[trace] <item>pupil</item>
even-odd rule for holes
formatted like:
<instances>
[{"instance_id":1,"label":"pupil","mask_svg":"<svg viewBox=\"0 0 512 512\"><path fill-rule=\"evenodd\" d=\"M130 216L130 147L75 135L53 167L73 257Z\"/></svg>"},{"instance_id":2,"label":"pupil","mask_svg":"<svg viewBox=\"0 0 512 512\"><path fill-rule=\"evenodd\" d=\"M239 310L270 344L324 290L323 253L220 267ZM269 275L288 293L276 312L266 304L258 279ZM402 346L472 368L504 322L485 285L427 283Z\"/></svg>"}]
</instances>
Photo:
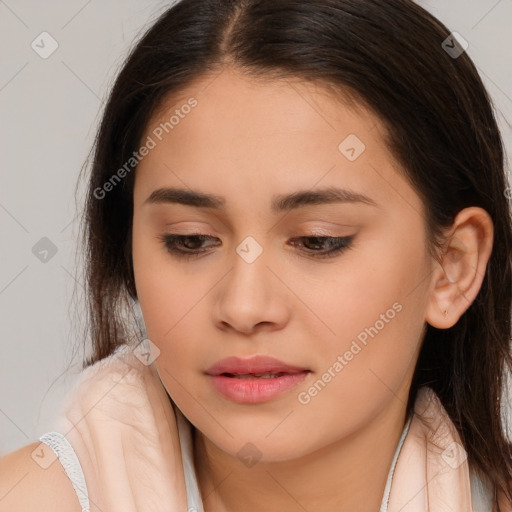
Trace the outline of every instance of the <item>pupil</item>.
<instances>
[{"instance_id":1,"label":"pupil","mask_svg":"<svg viewBox=\"0 0 512 512\"><path fill-rule=\"evenodd\" d=\"M200 240L196 237L192 236L189 236L184 239L186 247L190 249L194 249L197 248L197 245L200 244ZM196 242L196 243L193 242L194 238ZM192 242L189 241L192 240ZM190 246L191 244L192 246L192 247Z\"/></svg>"},{"instance_id":2,"label":"pupil","mask_svg":"<svg viewBox=\"0 0 512 512\"><path fill-rule=\"evenodd\" d=\"M318 237L309 237L305 240L313 241L314 242L310 243L305 244L310 246L312 245L316 247L314 248L318 248L319 245L321 245L321 242L319 242L320 238Z\"/></svg>"}]
</instances>

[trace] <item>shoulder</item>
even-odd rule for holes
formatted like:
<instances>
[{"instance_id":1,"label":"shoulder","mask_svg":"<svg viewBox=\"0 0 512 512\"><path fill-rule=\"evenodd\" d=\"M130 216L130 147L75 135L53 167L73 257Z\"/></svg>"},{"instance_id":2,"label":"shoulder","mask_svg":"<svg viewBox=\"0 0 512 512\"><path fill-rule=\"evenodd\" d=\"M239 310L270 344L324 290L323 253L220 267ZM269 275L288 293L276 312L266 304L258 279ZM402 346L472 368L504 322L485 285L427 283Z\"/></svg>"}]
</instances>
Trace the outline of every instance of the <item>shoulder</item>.
<instances>
[{"instance_id":1,"label":"shoulder","mask_svg":"<svg viewBox=\"0 0 512 512\"><path fill-rule=\"evenodd\" d=\"M19 512L29 510L37 510L41 512L81 512L81 507L76 493L71 482L68 477L58 458L48 459L51 455L45 450L43 454L43 443L37 441L0 457L0 512ZM35 460L38 455L44 460L45 455L50 464L45 468L45 463L40 464Z\"/></svg>"},{"instance_id":2,"label":"shoulder","mask_svg":"<svg viewBox=\"0 0 512 512\"><path fill-rule=\"evenodd\" d=\"M512 512L512 502L507 499L503 492L499 491L498 494L499 511L502 512ZM512 478L509 482L509 486L512 490Z\"/></svg>"}]
</instances>

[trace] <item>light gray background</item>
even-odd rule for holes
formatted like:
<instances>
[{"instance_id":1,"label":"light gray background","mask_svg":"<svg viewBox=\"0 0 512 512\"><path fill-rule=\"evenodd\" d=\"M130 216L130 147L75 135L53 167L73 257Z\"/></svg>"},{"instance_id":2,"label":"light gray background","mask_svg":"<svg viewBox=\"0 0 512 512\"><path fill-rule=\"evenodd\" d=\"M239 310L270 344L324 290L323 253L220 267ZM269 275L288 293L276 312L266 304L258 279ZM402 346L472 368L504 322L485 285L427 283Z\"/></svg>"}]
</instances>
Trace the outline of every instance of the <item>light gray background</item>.
<instances>
[{"instance_id":1,"label":"light gray background","mask_svg":"<svg viewBox=\"0 0 512 512\"><path fill-rule=\"evenodd\" d=\"M80 368L81 349L72 356L80 341L68 304L76 281L80 287L80 273L74 262L77 228L74 192L78 174L91 146L105 96L128 49L144 28L171 3L162 1L108 0L39 1L35 0L0 0L0 31L2 66L0 71L1 159L0 216L0 453L8 452L36 440L43 433L52 428L55 411ZM469 42L468 52L475 62L499 110L499 118L509 155L512 151L512 29L512 0L430 0L419 2ZM58 50L44 60L31 48L31 42L45 30L58 42ZM47 237L57 246L57 253L44 264L32 252L32 248L42 237Z\"/></svg>"}]
</instances>

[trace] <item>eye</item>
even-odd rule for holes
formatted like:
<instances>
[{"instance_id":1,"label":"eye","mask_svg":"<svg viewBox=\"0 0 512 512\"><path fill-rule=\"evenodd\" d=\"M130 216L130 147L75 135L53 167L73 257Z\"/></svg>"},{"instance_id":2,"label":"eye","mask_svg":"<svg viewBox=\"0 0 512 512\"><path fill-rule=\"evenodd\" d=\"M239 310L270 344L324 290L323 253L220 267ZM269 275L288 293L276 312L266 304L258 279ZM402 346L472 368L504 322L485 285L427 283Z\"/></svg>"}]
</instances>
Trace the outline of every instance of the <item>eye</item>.
<instances>
[{"instance_id":1,"label":"eye","mask_svg":"<svg viewBox=\"0 0 512 512\"><path fill-rule=\"evenodd\" d=\"M164 245L169 252L179 257L185 258L199 254L208 251L202 247L202 242L215 238L208 235L200 234L179 235L167 234L160 237Z\"/></svg>"},{"instance_id":2,"label":"eye","mask_svg":"<svg viewBox=\"0 0 512 512\"><path fill-rule=\"evenodd\" d=\"M306 252L307 252L314 257L320 258L333 257L343 252L351 247L353 242L354 236L340 237L316 236L305 236L292 239L292 243L297 240L305 242L300 244L307 248ZM296 245L294 242L292 245Z\"/></svg>"},{"instance_id":3,"label":"eye","mask_svg":"<svg viewBox=\"0 0 512 512\"><path fill-rule=\"evenodd\" d=\"M304 236L291 239L290 244L294 246L302 246L301 251L316 258L322 258L333 257L350 248L353 242L354 236L340 237L314 236ZM208 235L196 233L185 235L166 234L159 237L168 252L180 258L188 258L208 252L210 247L219 245L219 243L210 244L206 249L203 243L209 240L215 240L216 238Z\"/></svg>"}]
</instances>

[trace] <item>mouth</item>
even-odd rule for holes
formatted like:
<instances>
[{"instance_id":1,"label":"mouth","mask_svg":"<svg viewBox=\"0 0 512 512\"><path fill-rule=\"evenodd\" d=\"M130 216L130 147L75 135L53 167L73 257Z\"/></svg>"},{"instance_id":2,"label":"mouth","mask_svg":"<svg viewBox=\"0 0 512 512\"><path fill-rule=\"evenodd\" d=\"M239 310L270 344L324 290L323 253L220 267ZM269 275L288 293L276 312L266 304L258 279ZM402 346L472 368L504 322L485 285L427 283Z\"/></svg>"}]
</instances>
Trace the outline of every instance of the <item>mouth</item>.
<instances>
[{"instance_id":1,"label":"mouth","mask_svg":"<svg viewBox=\"0 0 512 512\"><path fill-rule=\"evenodd\" d=\"M247 359L235 357L227 358L217 362L205 372L213 386L213 388L225 398L238 403L253 404L270 401L302 382L311 371L308 369L290 365L276 359L265 356L254 356Z\"/></svg>"},{"instance_id":2,"label":"mouth","mask_svg":"<svg viewBox=\"0 0 512 512\"><path fill-rule=\"evenodd\" d=\"M305 368L291 365L272 357L260 355L256 355L249 358L244 358L233 356L218 361L207 370L206 373L213 376L222 375L233 377L240 377L251 376L267 378L274 376L280 376L280 374L293 374L305 371L310 371Z\"/></svg>"},{"instance_id":3,"label":"mouth","mask_svg":"<svg viewBox=\"0 0 512 512\"><path fill-rule=\"evenodd\" d=\"M219 375L227 377L238 379L270 379L277 378L281 377L285 375L291 375L291 373L283 372L279 372L275 373L269 372L262 373L234 374L225 372Z\"/></svg>"}]
</instances>

